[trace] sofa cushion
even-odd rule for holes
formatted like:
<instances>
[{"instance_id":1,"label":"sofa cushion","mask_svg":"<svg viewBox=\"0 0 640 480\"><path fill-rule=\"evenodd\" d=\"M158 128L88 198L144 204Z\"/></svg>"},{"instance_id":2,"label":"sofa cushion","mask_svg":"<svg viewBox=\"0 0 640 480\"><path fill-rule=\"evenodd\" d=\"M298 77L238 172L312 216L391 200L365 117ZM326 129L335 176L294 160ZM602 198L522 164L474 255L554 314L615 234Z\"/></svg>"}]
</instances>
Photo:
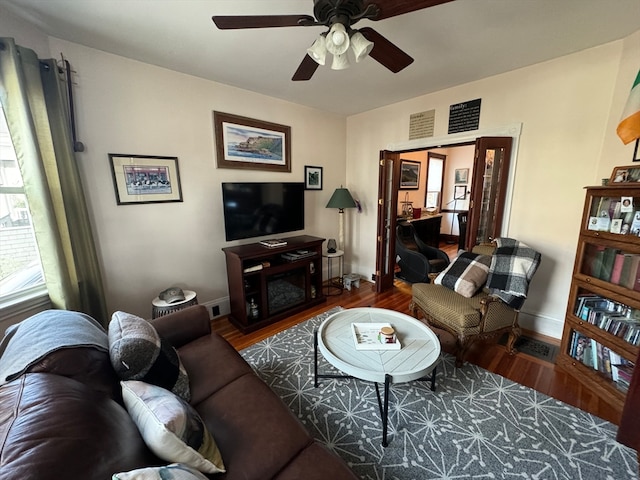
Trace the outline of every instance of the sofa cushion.
<instances>
[{"instance_id":1,"label":"sofa cushion","mask_svg":"<svg viewBox=\"0 0 640 480\"><path fill-rule=\"evenodd\" d=\"M413 302L425 312L429 312L430 316L449 326L457 331L461 329L467 334L474 334L479 333L479 328L481 317L480 311L481 305L481 301L488 296L482 291L469 298L463 297L452 290L441 285L431 284L413 284L412 291Z\"/></svg>"},{"instance_id":2,"label":"sofa cushion","mask_svg":"<svg viewBox=\"0 0 640 480\"><path fill-rule=\"evenodd\" d=\"M189 466L182 464L175 463L166 466L150 467L127 472L117 473L112 476L112 480L208 480L208 478L197 470Z\"/></svg>"},{"instance_id":3,"label":"sofa cushion","mask_svg":"<svg viewBox=\"0 0 640 480\"><path fill-rule=\"evenodd\" d=\"M467 298L471 298L485 284L491 263L491 257L483 255L467 252L463 252L443 271L437 276L434 283L446 287Z\"/></svg>"},{"instance_id":4,"label":"sofa cushion","mask_svg":"<svg viewBox=\"0 0 640 480\"><path fill-rule=\"evenodd\" d=\"M189 382L188 377L175 348L162 338L148 321L128 313L118 311L113 314L108 330L109 352L112 365L118 376L123 380L138 380L165 388L178 395L186 401L190 400Z\"/></svg>"},{"instance_id":5,"label":"sofa cushion","mask_svg":"<svg viewBox=\"0 0 640 480\"><path fill-rule=\"evenodd\" d=\"M225 471L221 455L213 438L195 409L182 399L166 389L139 381L123 381L122 386L122 394L125 405L148 447L159 457L167 461L187 464L207 473L216 473Z\"/></svg>"},{"instance_id":6,"label":"sofa cushion","mask_svg":"<svg viewBox=\"0 0 640 480\"><path fill-rule=\"evenodd\" d=\"M28 373L15 380L0 387L0 479L38 480L80 479L87 480L106 480L115 472L140 468L150 465L158 465L159 461L146 446L130 416L123 407L108 397L73 379L47 373Z\"/></svg>"},{"instance_id":7,"label":"sofa cushion","mask_svg":"<svg viewBox=\"0 0 640 480\"><path fill-rule=\"evenodd\" d=\"M272 479L296 458L313 440L307 431L279 397L260 379L254 374L241 376L223 387L204 401L196 405L198 411L206 422L210 430L214 432L228 472L224 478L228 479L257 480Z\"/></svg>"}]
</instances>

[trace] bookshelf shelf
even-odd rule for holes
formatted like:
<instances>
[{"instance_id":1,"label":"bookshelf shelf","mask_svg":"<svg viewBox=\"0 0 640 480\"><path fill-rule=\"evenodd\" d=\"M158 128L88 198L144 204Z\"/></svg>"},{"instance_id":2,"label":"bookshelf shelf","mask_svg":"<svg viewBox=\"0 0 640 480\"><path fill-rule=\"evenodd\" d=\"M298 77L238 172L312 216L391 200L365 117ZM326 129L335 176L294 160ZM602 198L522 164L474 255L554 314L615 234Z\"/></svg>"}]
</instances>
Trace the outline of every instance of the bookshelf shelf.
<instances>
[{"instance_id":1,"label":"bookshelf shelf","mask_svg":"<svg viewBox=\"0 0 640 480\"><path fill-rule=\"evenodd\" d=\"M588 387L593 393L609 402L618 412L618 419L621 414L629 382L640 346L640 184L614 185L609 186L587 187L581 227L565 321L560 351L556 363Z\"/></svg>"}]
</instances>

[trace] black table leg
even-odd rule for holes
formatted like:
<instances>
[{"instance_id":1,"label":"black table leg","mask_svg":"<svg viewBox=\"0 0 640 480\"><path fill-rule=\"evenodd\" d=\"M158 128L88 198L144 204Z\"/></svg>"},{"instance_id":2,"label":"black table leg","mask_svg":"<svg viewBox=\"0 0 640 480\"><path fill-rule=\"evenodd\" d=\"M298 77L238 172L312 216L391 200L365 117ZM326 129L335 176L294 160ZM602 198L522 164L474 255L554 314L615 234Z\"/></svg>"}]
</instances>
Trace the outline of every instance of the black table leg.
<instances>
[{"instance_id":1,"label":"black table leg","mask_svg":"<svg viewBox=\"0 0 640 480\"><path fill-rule=\"evenodd\" d=\"M383 401L380 397L380 393L378 383L374 383L375 386L380 412L382 418L383 428L383 437L382 442L383 448L388 446L387 438L388 422L388 415L389 393L392 376L388 374L385 374L384 395Z\"/></svg>"},{"instance_id":2,"label":"black table leg","mask_svg":"<svg viewBox=\"0 0 640 480\"><path fill-rule=\"evenodd\" d=\"M317 388L318 386L318 357L317 359L318 351L318 330L314 328L314 387Z\"/></svg>"}]
</instances>

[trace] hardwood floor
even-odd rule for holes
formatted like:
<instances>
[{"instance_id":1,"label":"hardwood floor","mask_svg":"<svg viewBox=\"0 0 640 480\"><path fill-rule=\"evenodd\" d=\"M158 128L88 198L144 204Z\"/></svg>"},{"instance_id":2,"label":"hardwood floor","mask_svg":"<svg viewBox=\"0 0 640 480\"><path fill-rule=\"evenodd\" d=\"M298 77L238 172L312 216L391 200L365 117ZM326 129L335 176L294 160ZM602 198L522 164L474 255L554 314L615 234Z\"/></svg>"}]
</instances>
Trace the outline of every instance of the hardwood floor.
<instances>
[{"instance_id":1,"label":"hardwood floor","mask_svg":"<svg viewBox=\"0 0 640 480\"><path fill-rule=\"evenodd\" d=\"M521 384L586 411L615 424L619 423L620 413L598 397L594 395L579 382L552 363L521 353L512 356L507 353L504 346L494 343L478 343L472 347L467 357L467 361ZM336 306L345 308L366 307L374 307L390 309L409 314L408 307L411 297L411 285L396 280L393 290L378 295L372 288L372 283L361 280L360 287L344 292L339 295L327 297L327 302L273 324L253 333L245 335L238 330L224 317L212 321L212 329L224 336L238 351ZM443 350L452 353L455 339L449 334L442 331L436 331L440 336ZM527 334L553 344L559 345L559 340L527 332ZM455 255L457 245L444 245L440 247L447 252L452 259Z\"/></svg>"}]
</instances>

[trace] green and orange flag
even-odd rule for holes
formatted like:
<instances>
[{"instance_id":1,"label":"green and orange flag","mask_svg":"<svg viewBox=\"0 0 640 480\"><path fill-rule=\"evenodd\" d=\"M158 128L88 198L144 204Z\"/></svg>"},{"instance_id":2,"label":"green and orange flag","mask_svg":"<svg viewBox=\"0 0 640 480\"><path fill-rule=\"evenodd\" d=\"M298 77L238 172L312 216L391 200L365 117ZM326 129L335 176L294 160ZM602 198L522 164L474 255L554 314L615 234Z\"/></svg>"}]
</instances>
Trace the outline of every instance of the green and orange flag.
<instances>
[{"instance_id":1,"label":"green and orange flag","mask_svg":"<svg viewBox=\"0 0 640 480\"><path fill-rule=\"evenodd\" d=\"M618 135L625 145L635 140L640 138L640 71L639 71L633 85L622 115L621 120L616 130Z\"/></svg>"}]
</instances>

